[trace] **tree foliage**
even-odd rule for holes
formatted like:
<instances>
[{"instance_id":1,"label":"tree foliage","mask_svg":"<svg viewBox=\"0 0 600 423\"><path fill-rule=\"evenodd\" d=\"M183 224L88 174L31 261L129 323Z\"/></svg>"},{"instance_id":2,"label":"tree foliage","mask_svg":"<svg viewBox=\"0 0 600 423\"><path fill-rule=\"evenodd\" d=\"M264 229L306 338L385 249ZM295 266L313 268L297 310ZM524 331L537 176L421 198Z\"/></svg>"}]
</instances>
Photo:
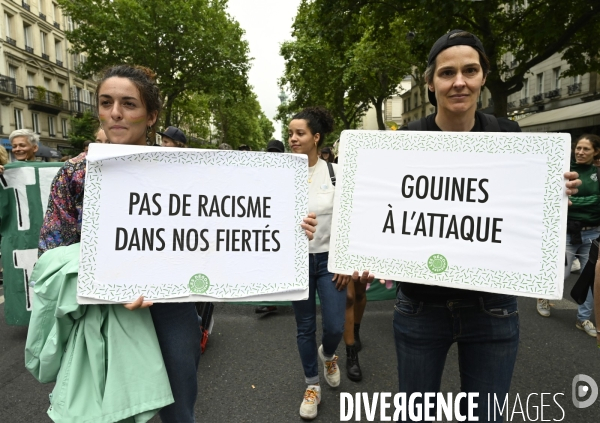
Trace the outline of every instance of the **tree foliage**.
<instances>
[{"instance_id":1,"label":"tree foliage","mask_svg":"<svg viewBox=\"0 0 600 423\"><path fill-rule=\"evenodd\" d=\"M402 20L407 28L415 34L410 44L409 57L417 58L416 65L421 69L425 68L429 50L437 38L450 30L458 28L474 33L481 39L491 63L491 71L485 83L494 101L494 113L498 116L507 116L507 96L520 90L531 68L559 52L571 67L562 76L579 75L592 71L600 71L600 8L597 3L587 0L491 0L479 1L457 0L448 1L428 0L340 0L333 2L326 0L314 0L315 14L331 27L340 27L353 20L352 16L371 15L378 24L377 30L385 34L391 31L395 22ZM517 63L514 68L501 59L506 52L512 52ZM397 40L402 43L403 36Z\"/></svg>"},{"instance_id":2,"label":"tree foliage","mask_svg":"<svg viewBox=\"0 0 600 423\"><path fill-rule=\"evenodd\" d=\"M71 118L71 130L69 133L68 139L75 151L69 152L73 154L78 154L83 151L83 145L86 140L95 141L95 134L99 124L97 119L90 112L86 112L80 117L75 117Z\"/></svg>"},{"instance_id":3,"label":"tree foliage","mask_svg":"<svg viewBox=\"0 0 600 423\"><path fill-rule=\"evenodd\" d=\"M74 53L86 52L88 61L80 63L79 70L82 75L88 77L108 66L121 63L130 63L146 66L156 71L165 107L165 127L171 124L173 106L179 96L186 92L219 95L233 89L243 93L247 88L247 74L249 63L247 43L242 40L243 30L226 12L227 0L57 0L66 15L71 17L76 25L72 31L66 31Z\"/></svg>"},{"instance_id":4,"label":"tree foliage","mask_svg":"<svg viewBox=\"0 0 600 423\"><path fill-rule=\"evenodd\" d=\"M341 17L337 15L335 8L325 12L318 1L303 0L293 25L293 40L282 44L281 53L285 60L285 73L279 82L293 93L293 100L285 107L280 108L280 118L292 112L308 106L323 105L331 111L343 128L354 128L371 103L377 110L379 128L385 129L381 111L385 99L396 92L400 82L410 69L408 62L403 59L406 45L397 41L398 35L406 32L401 19L389 26L387 33L381 31L373 13L347 13ZM336 2L325 2L330 6Z\"/></svg>"}]
</instances>

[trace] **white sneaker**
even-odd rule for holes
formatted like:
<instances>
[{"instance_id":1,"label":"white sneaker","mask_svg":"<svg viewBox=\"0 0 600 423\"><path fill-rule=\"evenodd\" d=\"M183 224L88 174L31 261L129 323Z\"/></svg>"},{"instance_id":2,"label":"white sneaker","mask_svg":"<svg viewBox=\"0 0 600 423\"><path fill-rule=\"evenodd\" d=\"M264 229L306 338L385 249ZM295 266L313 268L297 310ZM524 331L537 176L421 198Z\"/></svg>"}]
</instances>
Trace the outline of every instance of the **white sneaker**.
<instances>
[{"instance_id":1,"label":"white sneaker","mask_svg":"<svg viewBox=\"0 0 600 423\"><path fill-rule=\"evenodd\" d=\"M316 385L309 385L306 390L304 394L304 398L300 408L300 416L304 419L312 420L317 417L317 409L319 402L320 404L321 396L320 386Z\"/></svg>"},{"instance_id":2,"label":"white sneaker","mask_svg":"<svg viewBox=\"0 0 600 423\"><path fill-rule=\"evenodd\" d=\"M545 317L549 317L551 313L549 300L545 299L538 299L537 302L537 311L541 316Z\"/></svg>"},{"instance_id":3,"label":"white sneaker","mask_svg":"<svg viewBox=\"0 0 600 423\"><path fill-rule=\"evenodd\" d=\"M340 376L340 370L337 364L338 356L334 355L333 359L329 361L325 359L323 351L323 346L321 345L318 350L319 359L320 358L324 365L324 375L327 382L331 387L335 387L339 386L341 377Z\"/></svg>"},{"instance_id":4,"label":"white sneaker","mask_svg":"<svg viewBox=\"0 0 600 423\"><path fill-rule=\"evenodd\" d=\"M581 266L580 261L576 258L572 261L571 272L576 272L581 270Z\"/></svg>"},{"instance_id":5,"label":"white sneaker","mask_svg":"<svg viewBox=\"0 0 600 423\"><path fill-rule=\"evenodd\" d=\"M589 335L593 337L597 337L597 331L593 323L589 320L581 321L578 320L576 324L577 328L584 331Z\"/></svg>"}]
</instances>

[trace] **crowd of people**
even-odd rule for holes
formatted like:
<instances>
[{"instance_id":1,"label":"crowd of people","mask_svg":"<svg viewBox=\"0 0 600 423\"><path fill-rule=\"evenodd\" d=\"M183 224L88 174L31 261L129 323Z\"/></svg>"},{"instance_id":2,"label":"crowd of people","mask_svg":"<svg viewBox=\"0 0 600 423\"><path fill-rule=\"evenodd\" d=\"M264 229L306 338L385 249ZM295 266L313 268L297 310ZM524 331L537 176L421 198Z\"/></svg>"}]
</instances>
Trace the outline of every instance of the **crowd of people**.
<instances>
[{"instance_id":1,"label":"crowd of people","mask_svg":"<svg viewBox=\"0 0 600 423\"><path fill-rule=\"evenodd\" d=\"M351 275L333 274L327 270L337 167L334 150L325 143L333 129L334 119L328 111L319 107L309 107L294 115L289 123L287 145L290 152L308 156L308 196L309 214L301 224L309 240L309 299L292 302L296 324L297 346L306 384L299 410L301 418L314 420L323 394L319 366L326 384L333 388L340 386L341 376L337 351L342 338L346 348L346 375L352 382L363 379L358 354L361 350L360 327L366 304L366 287L375 277L366 269L358 269ZM502 397L509 391L519 343L519 317L516 296L399 282L393 320L399 389L407 394L439 391L447 354L452 344L457 343L462 391L480 393L475 415L488 422L487 393ZM440 37L430 50L425 75L430 101L438 110L405 130L472 132L521 132L518 123L506 119L490 117L477 111L477 100L491 67L480 40L471 33L455 30ZM148 145L161 111L161 98L153 71L138 66L120 65L106 71L96 89L100 126L94 142L135 145ZM175 401L160 411L162 422L195 422L194 407L197 394L197 374L200 356L200 334L196 311L192 303L150 303L141 298L124 306L132 311L149 306ZM589 244L600 235L600 191L593 159L600 157L600 139L596 136L584 136L574 144L574 164L567 174L566 193L574 196L568 219L581 222L577 231L570 226L567 242L567 269L575 255L579 256L583 267ZM52 184L49 203L40 236L39 252L79 242L80 236L86 164L86 152L67 160ZM28 161L38 141L25 135L11 135L14 154ZM185 147L189 144L182 130L172 126L160 133L164 147ZM579 311L578 326L588 331L592 309L590 303ZM267 144L266 152L285 153L284 142L273 140ZM317 340L317 292L321 304L322 336ZM256 308L257 313L275 312L277 308L273 305ZM548 310L547 303L540 299L537 310ZM580 183L576 171L584 182L578 195L575 190ZM228 144L220 144L219 149L232 150ZM237 150L250 151L250 147L242 145Z\"/></svg>"}]
</instances>

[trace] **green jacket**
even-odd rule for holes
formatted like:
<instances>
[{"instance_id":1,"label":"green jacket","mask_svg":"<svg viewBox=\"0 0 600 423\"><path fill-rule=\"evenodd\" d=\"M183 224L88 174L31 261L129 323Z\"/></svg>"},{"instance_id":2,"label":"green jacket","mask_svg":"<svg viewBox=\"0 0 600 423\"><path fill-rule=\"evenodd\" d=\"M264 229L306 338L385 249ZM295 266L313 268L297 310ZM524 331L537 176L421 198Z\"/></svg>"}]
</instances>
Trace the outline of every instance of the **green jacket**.
<instances>
[{"instance_id":1,"label":"green jacket","mask_svg":"<svg viewBox=\"0 0 600 423\"><path fill-rule=\"evenodd\" d=\"M583 183L578 189L578 193L570 197L572 204L568 209L568 218L571 220L581 221L584 226L595 226L600 225L600 182L599 182L596 168L593 164L589 165L582 165L571 162L571 170L579 173L579 178Z\"/></svg>"},{"instance_id":2,"label":"green jacket","mask_svg":"<svg viewBox=\"0 0 600 423\"><path fill-rule=\"evenodd\" d=\"M149 309L130 311L119 305L77 305L76 296L80 244L65 246L45 252L38 261L31 276L31 280L34 285L33 308L25 350L25 366L42 383L57 382L51 396L48 414L54 422L69 423L98 423L121 422L142 423L148 421L163 407L174 402Z\"/></svg>"}]
</instances>

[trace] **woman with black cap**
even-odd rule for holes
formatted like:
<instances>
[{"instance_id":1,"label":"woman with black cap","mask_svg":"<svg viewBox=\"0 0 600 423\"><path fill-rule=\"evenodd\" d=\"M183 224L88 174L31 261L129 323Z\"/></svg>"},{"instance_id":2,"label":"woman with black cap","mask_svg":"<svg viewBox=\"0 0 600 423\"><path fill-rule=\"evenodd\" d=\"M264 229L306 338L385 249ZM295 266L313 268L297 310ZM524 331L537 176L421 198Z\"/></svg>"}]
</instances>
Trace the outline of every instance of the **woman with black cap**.
<instances>
[{"instance_id":1,"label":"woman with black cap","mask_svg":"<svg viewBox=\"0 0 600 423\"><path fill-rule=\"evenodd\" d=\"M462 392L477 393L475 415L481 421L503 421L500 413L488 412L488 394L502 402L509 390L519 342L519 321L516 296L400 282L394 316L394 327L399 379L399 390L406 393L408 399L412 393L439 392L447 353L453 343L457 342ZM425 74L430 102L437 107L437 112L407 125L409 130L476 132L521 132L518 123L477 112L477 101L490 68L482 43L475 35L461 30L454 30L438 39L431 49ZM466 415L467 401L463 400L460 407L461 414ZM567 188L575 188L581 181L567 182ZM565 177L575 179L577 174L567 173Z\"/></svg>"}]
</instances>

